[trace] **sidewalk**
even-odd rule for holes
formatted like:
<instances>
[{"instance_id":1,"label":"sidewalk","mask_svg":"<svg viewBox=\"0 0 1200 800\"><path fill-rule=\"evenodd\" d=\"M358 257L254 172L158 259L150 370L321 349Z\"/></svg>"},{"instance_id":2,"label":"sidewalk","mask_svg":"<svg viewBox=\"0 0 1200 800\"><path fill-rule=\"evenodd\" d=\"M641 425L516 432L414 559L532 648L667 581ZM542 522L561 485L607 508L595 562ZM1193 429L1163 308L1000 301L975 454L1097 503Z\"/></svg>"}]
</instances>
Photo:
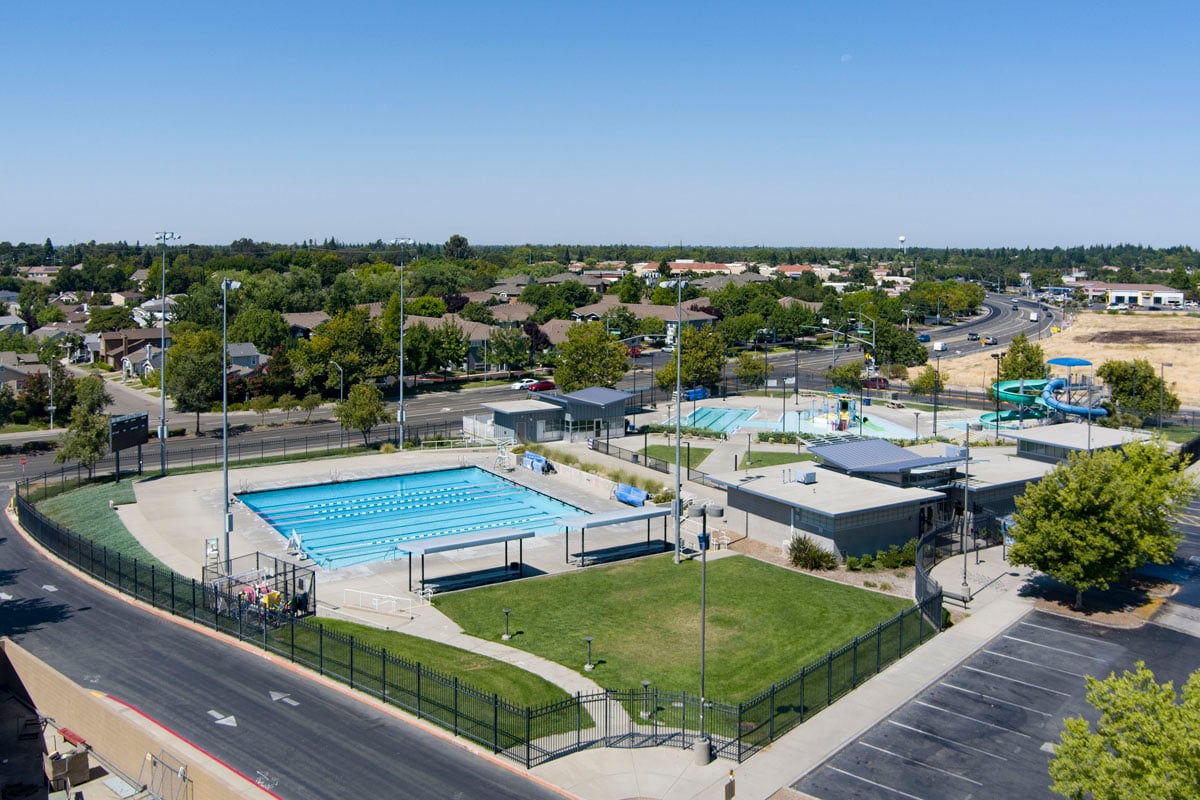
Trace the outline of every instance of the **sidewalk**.
<instances>
[{"instance_id":1,"label":"sidewalk","mask_svg":"<svg viewBox=\"0 0 1200 800\"><path fill-rule=\"evenodd\" d=\"M675 800L724 797L724 788L731 771L736 779L737 798L769 798L820 764L970 656L1032 608L1032 601L1016 595L1029 570L1012 568L1000 558L999 548L981 551L978 567L971 553L967 574L973 598L967 617L876 676L741 765L719 759L697 767L692 750L656 749L598 749L560 758L532 770L533 774L587 800L617 800L628 797L648 797ZM950 559L934 568L934 578L955 588L962 584L961 560Z\"/></svg>"}]
</instances>

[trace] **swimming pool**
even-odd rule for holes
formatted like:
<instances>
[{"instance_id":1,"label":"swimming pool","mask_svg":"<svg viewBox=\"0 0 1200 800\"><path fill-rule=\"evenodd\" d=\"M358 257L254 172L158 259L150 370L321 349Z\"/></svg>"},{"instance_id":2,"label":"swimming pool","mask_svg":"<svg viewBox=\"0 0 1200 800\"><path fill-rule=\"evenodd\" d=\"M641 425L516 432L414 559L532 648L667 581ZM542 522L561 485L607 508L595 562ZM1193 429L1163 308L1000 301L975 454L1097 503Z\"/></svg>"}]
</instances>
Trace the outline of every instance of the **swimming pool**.
<instances>
[{"instance_id":1,"label":"swimming pool","mask_svg":"<svg viewBox=\"0 0 1200 800\"><path fill-rule=\"evenodd\" d=\"M705 407L701 407L681 419L681 424L688 427L702 428L721 433L729 433L734 431L756 413L754 409L736 409Z\"/></svg>"},{"instance_id":2,"label":"swimming pool","mask_svg":"<svg viewBox=\"0 0 1200 800\"><path fill-rule=\"evenodd\" d=\"M328 568L392 559L403 555L405 542L449 535L513 528L544 535L559 532L554 519L579 514L580 509L476 467L470 467L259 492L239 493L236 497L286 539L298 533L302 548L316 564Z\"/></svg>"}]
</instances>

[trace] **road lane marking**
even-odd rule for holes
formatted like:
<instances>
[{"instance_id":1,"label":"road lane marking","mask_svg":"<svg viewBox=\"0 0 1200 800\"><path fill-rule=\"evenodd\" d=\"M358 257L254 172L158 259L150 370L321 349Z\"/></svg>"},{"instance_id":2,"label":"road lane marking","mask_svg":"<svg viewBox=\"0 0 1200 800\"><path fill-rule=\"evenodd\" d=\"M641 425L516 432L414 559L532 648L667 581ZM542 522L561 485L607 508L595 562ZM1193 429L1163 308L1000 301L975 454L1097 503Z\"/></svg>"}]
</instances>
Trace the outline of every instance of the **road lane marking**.
<instances>
[{"instance_id":1,"label":"road lane marking","mask_svg":"<svg viewBox=\"0 0 1200 800\"><path fill-rule=\"evenodd\" d=\"M47 584L40 587L44 590L48 592L56 592L58 591L57 587L51 584Z\"/></svg>"},{"instance_id":2,"label":"road lane marking","mask_svg":"<svg viewBox=\"0 0 1200 800\"><path fill-rule=\"evenodd\" d=\"M943 682L942 685L954 690L980 697L991 702L1001 703L1007 705L1026 711L1049 717L1054 716L1049 713L979 692Z\"/></svg>"},{"instance_id":3,"label":"road lane marking","mask_svg":"<svg viewBox=\"0 0 1200 800\"><path fill-rule=\"evenodd\" d=\"M214 718L215 724L231 727L237 727L236 718L232 715L226 715L222 712L211 709L207 712L209 716Z\"/></svg>"},{"instance_id":4,"label":"road lane marking","mask_svg":"<svg viewBox=\"0 0 1200 800\"><path fill-rule=\"evenodd\" d=\"M273 691L269 691L269 696L273 702L282 702L290 706L295 707L300 704L297 700L291 699L290 695L291 694Z\"/></svg>"},{"instance_id":5,"label":"road lane marking","mask_svg":"<svg viewBox=\"0 0 1200 800\"><path fill-rule=\"evenodd\" d=\"M1059 695L1063 697L1071 697L1070 693L1052 689L997 673L970 666L964 666L962 669L1009 681L1031 688Z\"/></svg>"},{"instance_id":6,"label":"road lane marking","mask_svg":"<svg viewBox=\"0 0 1200 800\"><path fill-rule=\"evenodd\" d=\"M854 779L861 781L870 785L912 800L925 800L922 797L908 793L855 774L831 765L828 769Z\"/></svg>"},{"instance_id":7,"label":"road lane marking","mask_svg":"<svg viewBox=\"0 0 1200 800\"><path fill-rule=\"evenodd\" d=\"M982 786L983 784L960 774L936 767L914 758L902 755L886 749L864 742L860 742L860 745L878 751L914 765L922 766L928 769L948 776L955 777L978 786Z\"/></svg>"},{"instance_id":8,"label":"road lane marking","mask_svg":"<svg viewBox=\"0 0 1200 800\"><path fill-rule=\"evenodd\" d=\"M892 720L888 720L889 724L933 739L945 742L957 748L963 748L996 759L1003 761L1009 760L1004 757L986 750L968 745L959 741L950 739L922 729Z\"/></svg>"},{"instance_id":9,"label":"road lane marking","mask_svg":"<svg viewBox=\"0 0 1200 800\"><path fill-rule=\"evenodd\" d=\"M1029 660L987 649L984 652L994 656L1011 660L1026 664L1032 666L1081 678L1086 678L1086 674L1073 672L1067 670L1051 667L1036 661Z\"/></svg>"},{"instance_id":10,"label":"road lane marking","mask_svg":"<svg viewBox=\"0 0 1200 800\"><path fill-rule=\"evenodd\" d=\"M1020 731L970 716L949 710L923 701L918 700L916 703L927 707L950 715L959 717L976 723L1020 736L1027 739L1032 739L1032 737Z\"/></svg>"},{"instance_id":11,"label":"road lane marking","mask_svg":"<svg viewBox=\"0 0 1200 800\"><path fill-rule=\"evenodd\" d=\"M1005 635L1004 638L1012 641L1052 650L1056 652L1102 662L1106 662L1108 659L1099 658L1053 646L1019 638L1009 635Z\"/></svg>"}]
</instances>

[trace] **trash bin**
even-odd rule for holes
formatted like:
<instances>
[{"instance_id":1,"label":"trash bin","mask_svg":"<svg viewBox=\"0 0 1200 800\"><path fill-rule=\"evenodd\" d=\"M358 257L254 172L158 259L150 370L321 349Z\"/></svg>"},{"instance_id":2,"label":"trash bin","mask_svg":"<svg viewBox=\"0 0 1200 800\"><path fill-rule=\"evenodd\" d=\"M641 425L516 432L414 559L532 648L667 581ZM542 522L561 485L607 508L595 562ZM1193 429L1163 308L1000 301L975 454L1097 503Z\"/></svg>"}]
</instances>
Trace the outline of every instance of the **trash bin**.
<instances>
[{"instance_id":1,"label":"trash bin","mask_svg":"<svg viewBox=\"0 0 1200 800\"><path fill-rule=\"evenodd\" d=\"M699 738L693 746L696 766L703 766L708 764L712 761L711 746L711 740L707 738Z\"/></svg>"},{"instance_id":2,"label":"trash bin","mask_svg":"<svg viewBox=\"0 0 1200 800\"><path fill-rule=\"evenodd\" d=\"M870 397L866 397L865 399L864 397L864 406L870 406L872 401Z\"/></svg>"}]
</instances>

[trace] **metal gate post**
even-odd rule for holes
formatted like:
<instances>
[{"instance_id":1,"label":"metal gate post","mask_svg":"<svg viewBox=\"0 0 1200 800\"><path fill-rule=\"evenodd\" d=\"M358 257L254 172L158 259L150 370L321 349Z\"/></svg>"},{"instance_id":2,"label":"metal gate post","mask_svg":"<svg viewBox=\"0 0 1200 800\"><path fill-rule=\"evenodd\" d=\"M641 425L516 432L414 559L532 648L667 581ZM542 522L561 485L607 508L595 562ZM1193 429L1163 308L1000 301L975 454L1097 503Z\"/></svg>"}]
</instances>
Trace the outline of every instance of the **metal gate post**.
<instances>
[{"instance_id":1,"label":"metal gate post","mask_svg":"<svg viewBox=\"0 0 1200 800\"><path fill-rule=\"evenodd\" d=\"M387 694L387 654L386 649L381 648L380 652L381 660L381 698L384 703L388 703Z\"/></svg>"}]
</instances>

